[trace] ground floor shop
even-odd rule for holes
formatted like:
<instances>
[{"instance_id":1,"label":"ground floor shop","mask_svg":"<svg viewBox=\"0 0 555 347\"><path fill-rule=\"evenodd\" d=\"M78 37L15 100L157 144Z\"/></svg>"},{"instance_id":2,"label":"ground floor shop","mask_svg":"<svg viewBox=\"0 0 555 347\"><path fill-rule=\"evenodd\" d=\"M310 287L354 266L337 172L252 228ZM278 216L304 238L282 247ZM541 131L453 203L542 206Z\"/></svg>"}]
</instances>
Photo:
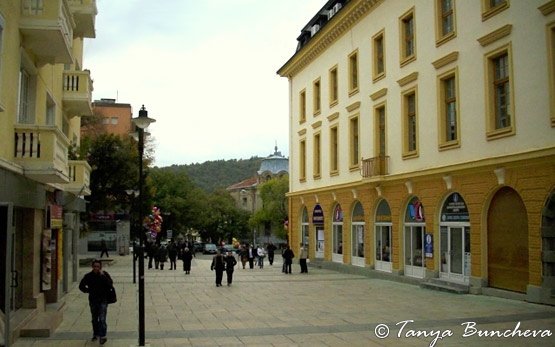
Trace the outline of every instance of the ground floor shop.
<instances>
[{"instance_id":1,"label":"ground floor shop","mask_svg":"<svg viewBox=\"0 0 555 347\"><path fill-rule=\"evenodd\" d=\"M0 168L0 262L2 270L0 272L0 298L2 334L0 340L3 344L9 335L12 339L30 332L28 328L37 317L53 325L61 321L62 299L77 279L78 273L78 262L77 251L80 221L79 214L84 208L84 202L81 198L30 180L19 174Z\"/></svg>"},{"instance_id":2,"label":"ground floor shop","mask_svg":"<svg viewBox=\"0 0 555 347\"><path fill-rule=\"evenodd\" d=\"M424 280L436 278L465 285L474 293L480 293L486 287L525 294L527 300L555 304L555 157L549 156L491 165L475 165L434 172L376 178L351 184L290 193L290 242L296 246L302 243L308 246L310 258L362 267L367 267L396 276L406 276Z\"/></svg>"}]
</instances>

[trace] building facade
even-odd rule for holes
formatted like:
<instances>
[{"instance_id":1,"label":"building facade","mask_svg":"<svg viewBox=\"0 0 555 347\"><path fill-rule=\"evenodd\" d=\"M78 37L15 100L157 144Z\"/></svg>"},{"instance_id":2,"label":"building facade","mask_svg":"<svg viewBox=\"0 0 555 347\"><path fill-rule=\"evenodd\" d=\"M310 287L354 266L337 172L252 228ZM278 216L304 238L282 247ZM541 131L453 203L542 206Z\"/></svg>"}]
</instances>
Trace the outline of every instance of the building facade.
<instances>
[{"instance_id":1,"label":"building facade","mask_svg":"<svg viewBox=\"0 0 555 347\"><path fill-rule=\"evenodd\" d=\"M81 127L81 132L83 136L90 135L92 136L100 134L113 134L124 137L128 137L133 130L131 121L132 117L132 108L130 104L126 103L118 103L115 99L101 98L103 99L93 101L93 117L90 118L87 124Z\"/></svg>"},{"instance_id":2,"label":"building facade","mask_svg":"<svg viewBox=\"0 0 555 347\"><path fill-rule=\"evenodd\" d=\"M555 1L458 0L351 0L345 1L329 0L302 30L295 54L279 69L278 74L288 79L290 92L290 170L289 219L292 245L308 244L310 258L368 268L396 276L405 276L424 281L436 279L464 285L473 293L500 294L509 293L533 302L555 303L555 57Z\"/></svg>"},{"instance_id":3,"label":"building facade","mask_svg":"<svg viewBox=\"0 0 555 347\"><path fill-rule=\"evenodd\" d=\"M86 38L95 38L96 0L16 0L0 2L0 233L0 256L2 267L0 274L0 303L2 311L2 344L22 336L53 330L61 321L62 299L78 276L77 246L80 226L79 213L85 209L84 196L90 194L89 181L91 168L86 161L80 160L72 149L80 145L80 117L92 115L92 81L89 70L83 70L83 43Z\"/></svg>"}]
</instances>

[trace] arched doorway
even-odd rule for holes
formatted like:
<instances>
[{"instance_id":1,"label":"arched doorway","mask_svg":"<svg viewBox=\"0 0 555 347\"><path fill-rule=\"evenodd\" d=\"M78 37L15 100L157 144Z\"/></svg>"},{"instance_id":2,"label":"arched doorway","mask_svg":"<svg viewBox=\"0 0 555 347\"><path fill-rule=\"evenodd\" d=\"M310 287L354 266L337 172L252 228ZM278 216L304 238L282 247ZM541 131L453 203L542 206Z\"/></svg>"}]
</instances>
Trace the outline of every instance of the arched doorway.
<instances>
[{"instance_id":1,"label":"arched doorway","mask_svg":"<svg viewBox=\"0 0 555 347\"><path fill-rule=\"evenodd\" d=\"M542 211L542 222L541 226L542 234L542 250L543 254L550 255L555 254L555 191L552 191ZM555 262L553 257L544 257L542 260L542 287L552 291L555 290Z\"/></svg>"},{"instance_id":2,"label":"arched doorway","mask_svg":"<svg viewBox=\"0 0 555 347\"><path fill-rule=\"evenodd\" d=\"M365 266L364 249L364 230L365 232L364 210L360 202L356 202L356 203L353 209L351 221L351 261L352 265L364 267Z\"/></svg>"},{"instance_id":3,"label":"arched doorway","mask_svg":"<svg viewBox=\"0 0 555 347\"><path fill-rule=\"evenodd\" d=\"M494 195L487 215L488 241L488 283L491 287L520 292L526 292L529 277L528 254L528 226L527 215L524 203L516 191L508 187L503 187Z\"/></svg>"},{"instance_id":4,"label":"arched doorway","mask_svg":"<svg viewBox=\"0 0 555 347\"><path fill-rule=\"evenodd\" d=\"M301 231L300 243L304 246L307 251L308 254L310 254L309 243L309 221L307 209L308 208L304 207L303 208L301 216L301 228L300 233Z\"/></svg>"},{"instance_id":5,"label":"arched doorway","mask_svg":"<svg viewBox=\"0 0 555 347\"><path fill-rule=\"evenodd\" d=\"M465 283L469 283L470 269L470 226L468 209L464 200L458 193L451 193L444 202L441 212L440 219L440 277L447 280Z\"/></svg>"},{"instance_id":6,"label":"arched doorway","mask_svg":"<svg viewBox=\"0 0 555 347\"><path fill-rule=\"evenodd\" d=\"M343 263L343 233L342 235L343 227L343 212L341 208L340 204L336 204L333 211L332 224L332 261Z\"/></svg>"},{"instance_id":7,"label":"arched doorway","mask_svg":"<svg viewBox=\"0 0 555 347\"><path fill-rule=\"evenodd\" d=\"M423 251L425 232L426 227L425 222L424 208L418 197L413 197L407 205L404 222L404 237L405 275L408 276L420 278L424 278L425 274L425 261Z\"/></svg>"},{"instance_id":8,"label":"arched doorway","mask_svg":"<svg viewBox=\"0 0 555 347\"><path fill-rule=\"evenodd\" d=\"M392 272L392 220L390 207L386 200L381 200L376 211L375 224L375 240L376 258L375 269L381 271Z\"/></svg>"},{"instance_id":9,"label":"arched doorway","mask_svg":"<svg viewBox=\"0 0 555 347\"><path fill-rule=\"evenodd\" d=\"M324 228L324 213L322 208L320 204L316 204L315 208L314 206L312 221L315 228L315 258L324 258L325 237Z\"/></svg>"}]
</instances>

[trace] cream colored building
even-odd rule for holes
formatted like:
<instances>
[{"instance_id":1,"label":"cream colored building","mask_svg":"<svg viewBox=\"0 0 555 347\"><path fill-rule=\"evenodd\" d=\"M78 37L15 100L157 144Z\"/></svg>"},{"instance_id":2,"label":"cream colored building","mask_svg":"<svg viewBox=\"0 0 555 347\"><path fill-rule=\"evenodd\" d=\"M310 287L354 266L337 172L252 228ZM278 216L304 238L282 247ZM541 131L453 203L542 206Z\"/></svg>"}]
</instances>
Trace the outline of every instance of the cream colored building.
<instances>
[{"instance_id":1,"label":"cream colored building","mask_svg":"<svg viewBox=\"0 0 555 347\"><path fill-rule=\"evenodd\" d=\"M308 243L310 258L368 268L395 276L405 276L420 281L459 285L473 293L513 296L535 302L555 304L555 16L555 1L539 0L382 0L329 0L302 30L296 53L279 69L278 74L289 79L290 111L290 225L292 246Z\"/></svg>"},{"instance_id":2,"label":"cream colored building","mask_svg":"<svg viewBox=\"0 0 555 347\"><path fill-rule=\"evenodd\" d=\"M4 267L0 272L1 281L0 298L2 331L7 332L0 338L3 345L5 336L12 341L19 336L50 333L60 322L64 296L78 278L77 244L80 224L79 212L84 211L84 196L90 194L89 182L90 168L86 161L78 160L74 150L80 144L80 117L92 114L91 98L92 82L90 72L83 69L83 44L85 38L95 38L96 0L1 0L0 5L0 255Z\"/></svg>"}]
</instances>

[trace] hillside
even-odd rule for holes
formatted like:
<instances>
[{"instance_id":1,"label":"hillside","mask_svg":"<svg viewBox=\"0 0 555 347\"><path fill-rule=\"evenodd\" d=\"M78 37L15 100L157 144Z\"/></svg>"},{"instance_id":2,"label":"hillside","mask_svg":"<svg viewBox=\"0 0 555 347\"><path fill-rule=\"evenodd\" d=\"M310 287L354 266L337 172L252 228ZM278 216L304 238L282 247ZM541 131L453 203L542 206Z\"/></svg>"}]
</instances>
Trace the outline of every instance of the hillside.
<instances>
[{"instance_id":1,"label":"hillside","mask_svg":"<svg viewBox=\"0 0 555 347\"><path fill-rule=\"evenodd\" d=\"M177 172L183 172L200 188L208 192L212 192L218 189L227 187L233 184L254 176L259 168L263 158L255 157L248 159L235 159L227 160L207 161L203 163L199 163L184 165L174 165L164 168Z\"/></svg>"}]
</instances>

